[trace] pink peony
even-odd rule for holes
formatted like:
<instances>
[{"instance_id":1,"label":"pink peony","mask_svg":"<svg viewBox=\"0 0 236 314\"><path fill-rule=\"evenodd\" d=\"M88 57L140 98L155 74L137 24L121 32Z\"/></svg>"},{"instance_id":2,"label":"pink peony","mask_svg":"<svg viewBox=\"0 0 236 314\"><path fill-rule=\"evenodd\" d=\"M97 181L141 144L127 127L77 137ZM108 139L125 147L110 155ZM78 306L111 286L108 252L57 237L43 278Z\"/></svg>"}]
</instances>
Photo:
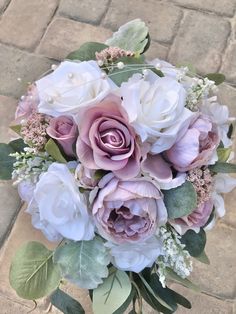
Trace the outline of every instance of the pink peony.
<instances>
[{"instance_id":1,"label":"pink peony","mask_svg":"<svg viewBox=\"0 0 236 314\"><path fill-rule=\"evenodd\" d=\"M134 242L143 241L155 234L157 227L167 222L167 211L163 201L161 192L154 182L144 177L131 180L123 181L109 174L103 178L99 184L101 188L94 202L92 210L99 233L106 239L116 243Z\"/></svg>"},{"instance_id":2,"label":"pink peony","mask_svg":"<svg viewBox=\"0 0 236 314\"><path fill-rule=\"evenodd\" d=\"M177 232L181 233L179 234L184 234L187 230L192 229L198 232L200 227L203 227L207 222L213 209L213 202L211 199L199 204L199 205L190 215L186 216L176 219L173 221L171 221L172 226L173 225Z\"/></svg>"},{"instance_id":3,"label":"pink peony","mask_svg":"<svg viewBox=\"0 0 236 314\"><path fill-rule=\"evenodd\" d=\"M208 164L214 153L219 143L219 137L217 127L211 120L207 115L199 114L190 124L188 129L166 153L167 158L172 164L176 170L183 172Z\"/></svg>"},{"instance_id":4,"label":"pink peony","mask_svg":"<svg viewBox=\"0 0 236 314\"><path fill-rule=\"evenodd\" d=\"M60 117L52 118L50 121L49 125L47 129L47 134L52 138L56 140L62 147L67 156L74 156L75 154L73 151L73 144L75 144L78 134L78 129L76 124L72 118L68 116L58 116Z\"/></svg>"},{"instance_id":5,"label":"pink peony","mask_svg":"<svg viewBox=\"0 0 236 314\"><path fill-rule=\"evenodd\" d=\"M95 107L86 110L83 112L85 119L79 123L79 135L77 143L77 154L80 161L84 166L90 169L101 169L113 171L116 176L125 179L135 177L140 172L140 160L141 156L139 147L136 140L136 136L134 130L128 123L126 119L125 113L121 106L121 101L119 97L112 95L110 95Z\"/></svg>"}]
</instances>

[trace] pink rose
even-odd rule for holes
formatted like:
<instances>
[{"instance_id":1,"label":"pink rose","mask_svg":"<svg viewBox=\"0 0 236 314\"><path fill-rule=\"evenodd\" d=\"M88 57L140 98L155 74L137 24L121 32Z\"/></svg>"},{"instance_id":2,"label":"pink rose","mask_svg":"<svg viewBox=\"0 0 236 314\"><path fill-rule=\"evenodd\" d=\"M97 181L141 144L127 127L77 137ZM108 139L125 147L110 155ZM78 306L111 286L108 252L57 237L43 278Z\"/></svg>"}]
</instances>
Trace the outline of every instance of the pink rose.
<instances>
[{"instance_id":1,"label":"pink rose","mask_svg":"<svg viewBox=\"0 0 236 314\"><path fill-rule=\"evenodd\" d=\"M112 95L110 95L95 107L88 109L83 112L84 119L79 124L79 134L76 151L80 162L86 167L90 169L100 169L113 171L115 175L123 179L135 177L140 172L140 160L141 156L139 147L137 143L135 133L132 127L128 124L124 110L121 106L121 101L119 97Z\"/></svg>"},{"instance_id":2,"label":"pink rose","mask_svg":"<svg viewBox=\"0 0 236 314\"><path fill-rule=\"evenodd\" d=\"M36 85L33 84L29 86L29 87L26 95L22 96L22 97L18 104L15 115L16 122L21 119L25 119L29 117L34 111L37 111L38 103L39 105L39 100L38 91Z\"/></svg>"},{"instance_id":3,"label":"pink rose","mask_svg":"<svg viewBox=\"0 0 236 314\"><path fill-rule=\"evenodd\" d=\"M106 239L116 243L134 242L143 241L155 234L157 227L167 222L167 211L162 198L162 194L154 182L144 177L125 181L119 179L108 173L99 183L101 189L95 199L92 210L99 233Z\"/></svg>"},{"instance_id":4,"label":"pink rose","mask_svg":"<svg viewBox=\"0 0 236 314\"><path fill-rule=\"evenodd\" d=\"M210 117L202 114L199 114L190 124L188 129L166 153L167 158L172 164L176 170L183 172L208 164L214 153L220 141L216 125L211 121Z\"/></svg>"},{"instance_id":5,"label":"pink rose","mask_svg":"<svg viewBox=\"0 0 236 314\"><path fill-rule=\"evenodd\" d=\"M177 232L181 233L179 234L184 234L187 230L192 229L198 232L200 227L203 227L207 222L213 209L213 201L210 199L200 204L190 215L182 217L170 222L173 225Z\"/></svg>"},{"instance_id":6,"label":"pink rose","mask_svg":"<svg viewBox=\"0 0 236 314\"><path fill-rule=\"evenodd\" d=\"M56 140L62 147L66 155L70 156L74 156L75 154L73 151L73 144L75 144L78 134L78 129L76 124L72 118L68 116L58 116L60 117L52 118L50 121L49 125L47 129L47 134L52 138Z\"/></svg>"}]
</instances>

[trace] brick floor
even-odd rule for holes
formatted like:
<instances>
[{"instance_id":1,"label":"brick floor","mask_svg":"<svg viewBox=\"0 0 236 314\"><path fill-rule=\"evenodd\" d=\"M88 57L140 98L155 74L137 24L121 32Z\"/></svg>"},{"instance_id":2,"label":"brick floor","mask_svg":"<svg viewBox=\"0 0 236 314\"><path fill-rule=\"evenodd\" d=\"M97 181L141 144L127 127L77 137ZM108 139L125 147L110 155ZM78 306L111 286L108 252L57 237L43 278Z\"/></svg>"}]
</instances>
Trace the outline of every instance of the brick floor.
<instances>
[{"instance_id":1,"label":"brick floor","mask_svg":"<svg viewBox=\"0 0 236 314\"><path fill-rule=\"evenodd\" d=\"M236 0L217 1L213 0L100 0L0 0L0 114L1 118L0 133L0 141L7 141L14 135L7 128L8 124L13 118L17 98L24 92L28 82L33 81L47 70L51 64L66 57L69 52L76 49L86 41L103 41L122 24L131 19L140 18L144 20L149 27L151 36L153 40L151 48L147 53L147 59L158 57L179 64L191 64L200 73L214 72L220 70L226 74L226 82L220 88L219 95L221 102L228 105L232 116L236 116ZM210 267L196 262L193 276L193 280L199 283L203 290L203 294L195 295L179 286L174 285L179 291L185 293L193 303L193 309L189 312L182 308L178 309L177 314L191 313L196 314L232 314L236 306L235 266L236 254L235 247L236 235L235 192L226 196L226 206L228 213L221 223L209 234L207 247L206 251L212 261ZM10 235L4 243L0 252L0 312L5 314L20 313L26 313L33 307L32 303L18 298L9 286L8 279L9 266L11 258L18 246L29 238L41 241L48 245L39 232L32 228L29 217L21 211ZM20 200L10 182L0 181L0 245L7 237L15 219L20 205ZM63 287L82 301L86 307L86 314L91 314L91 308L86 291L78 291L71 286ZM42 300L36 313L44 313L46 300ZM145 307L144 314L154 313ZM52 313L59 313L54 308ZM16 79L21 77L21 83Z\"/></svg>"}]
</instances>

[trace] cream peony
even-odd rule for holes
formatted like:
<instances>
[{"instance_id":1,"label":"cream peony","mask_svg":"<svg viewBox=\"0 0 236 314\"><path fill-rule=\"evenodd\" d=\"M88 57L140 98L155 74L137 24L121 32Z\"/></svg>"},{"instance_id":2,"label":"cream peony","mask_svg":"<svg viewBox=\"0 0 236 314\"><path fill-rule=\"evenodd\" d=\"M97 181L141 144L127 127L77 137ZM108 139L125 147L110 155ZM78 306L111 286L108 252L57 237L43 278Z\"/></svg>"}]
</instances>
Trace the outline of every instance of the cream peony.
<instances>
[{"instance_id":1,"label":"cream peony","mask_svg":"<svg viewBox=\"0 0 236 314\"><path fill-rule=\"evenodd\" d=\"M95 61L89 61L80 63L68 61L63 61L54 72L37 81L36 84L38 90L40 102L38 107L38 111L52 116L67 115L74 115L78 113L79 109L91 105L93 105L101 101L111 90L114 85L110 79L106 78L102 78L102 72Z\"/></svg>"},{"instance_id":2,"label":"cream peony","mask_svg":"<svg viewBox=\"0 0 236 314\"><path fill-rule=\"evenodd\" d=\"M48 169L46 173L42 174L39 181L36 185L32 199L27 210L33 216L32 220L35 227L42 230L47 238L50 240L58 239L62 237L77 241L82 240L91 240L94 236L94 227L87 211L87 204L84 195L80 193L73 176L65 164L53 163ZM47 229L53 233L49 236L46 233Z\"/></svg>"},{"instance_id":3,"label":"cream peony","mask_svg":"<svg viewBox=\"0 0 236 314\"><path fill-rule=\"evenodd\" d=\"M149 74L144 78L138 74L133 76L128 82L121 85L121 93L123 100L122 105L127 112L129 121L139 135L142 141L151 143L151 152L156 154L168 149L173 145L180 132L185 132L185 126L189 124L187 122L193 114L191 111L185 108L186 92L180 83L170 77L163 77L161 78L149 72Z\"/></svg>"}]
</instances>

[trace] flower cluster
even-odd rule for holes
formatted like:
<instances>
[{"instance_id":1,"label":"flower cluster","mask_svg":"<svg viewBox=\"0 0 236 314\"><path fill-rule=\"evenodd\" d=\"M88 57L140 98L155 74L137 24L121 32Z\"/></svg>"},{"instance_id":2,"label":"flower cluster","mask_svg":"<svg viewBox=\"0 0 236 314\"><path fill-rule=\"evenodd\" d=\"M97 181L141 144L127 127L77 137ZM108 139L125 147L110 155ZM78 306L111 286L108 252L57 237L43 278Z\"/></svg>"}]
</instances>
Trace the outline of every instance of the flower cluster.
<instances>
[{"instance_id":1,"label":"flower cluster","mask_svg":"<svg viewBox=\"0 0 236 314\"><path fill-rule=\"evenodd\" d=\"M217 103L217 97L211 97L216 88L214 82L206 78L201 79L190 76L187 68L177 68L161 60L155 60L146 64L138 54L116 47L109 47L93 55L95 60L62 62L49 74L36 81L24 97L19 102L14 123L19 124L21 136L26 144L31 146L23 152L14 154L16 161L14 165L13 178L18 183L21 197L28 202L27 212L32 215L32 224L38 229L51 241L59 241L64 238L78 243L102 240L99 244L106 253L106 260L119 270L139 273L150 266L164 287L167 269L171 268L179 277L186 278L192 270L191 250L181 242L181 236L190 237L212 227L217 218L222 216L225 210L221 193L228 192L236 186L236 180L224 174L216 174L225 167L227 172L234 167L227 164L230 153L231 139L228 132L231 123L227 108ZM147 35L138 45L139 49L147 39ZM101 281L100 277L93 288ZM131 63L123 64L130 59ZM83 286L91 287L91 283ZM191 244L191 238L187 242Z\"/></svg>"}]
</instances>

